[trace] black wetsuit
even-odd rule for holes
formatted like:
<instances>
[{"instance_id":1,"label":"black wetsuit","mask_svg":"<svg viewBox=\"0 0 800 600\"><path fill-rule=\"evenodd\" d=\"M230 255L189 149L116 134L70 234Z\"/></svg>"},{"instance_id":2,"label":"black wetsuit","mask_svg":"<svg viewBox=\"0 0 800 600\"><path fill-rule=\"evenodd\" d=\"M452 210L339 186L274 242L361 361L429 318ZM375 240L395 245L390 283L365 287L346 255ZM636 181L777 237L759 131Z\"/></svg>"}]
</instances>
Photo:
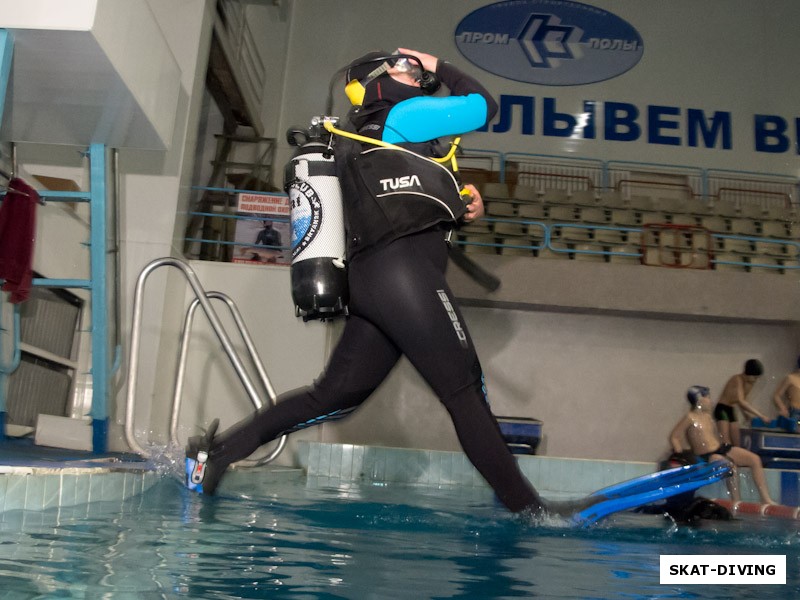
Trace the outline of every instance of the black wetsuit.
<instances>
[{"instance_id":1,"label":"black wetsuit","mask_svg":"<svg viewBox=\"0 0 800 600\"><path fill-rule=\"evenodd\" d=\"M462 315L445 280L448 252L441 228L434 226L365 248L351 249L348 275L350 292L349 315L341 337L324 372L313 386L282 394L274 407L266 408L213 439L208 463L218 477L229 464L247 457L260 446L284 434L347 415L363 403L386 377L402 355L406 356L429 384L449 413L459 440L467 456L509 509L516 512L528 508L535 511L542 509L539 496L520 471L514 457L508 449L486 400L482 370ZM452 90L486 93L475 81L448 65L444 82ZM493 114L495 106L489 97L488 105Z\"/></svg>"}]
</instances>

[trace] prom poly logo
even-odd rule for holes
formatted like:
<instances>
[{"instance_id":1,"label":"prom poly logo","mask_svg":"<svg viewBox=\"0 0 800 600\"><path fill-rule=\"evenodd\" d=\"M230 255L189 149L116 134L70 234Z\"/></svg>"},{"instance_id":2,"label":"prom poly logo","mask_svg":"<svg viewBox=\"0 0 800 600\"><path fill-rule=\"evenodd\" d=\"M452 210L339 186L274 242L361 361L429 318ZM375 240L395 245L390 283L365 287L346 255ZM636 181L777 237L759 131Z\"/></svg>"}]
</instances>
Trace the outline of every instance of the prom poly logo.
<instances>
[{"instance_id":1,"label":"prom poly logo","mask_svg":"<svg viewBox=\"0 0 800 600\"><path fill-rule=\"evenodd\" d=\"M508 0L484 6L465 16L456 28L455 39L459 51L470 61L484 70L508 79L535 84L562 86L585 84L611 79L628 71L638 63L643 54L643 42L637 30L624 20L605 10L570 0Z\"/></svg>"}]
</instances>

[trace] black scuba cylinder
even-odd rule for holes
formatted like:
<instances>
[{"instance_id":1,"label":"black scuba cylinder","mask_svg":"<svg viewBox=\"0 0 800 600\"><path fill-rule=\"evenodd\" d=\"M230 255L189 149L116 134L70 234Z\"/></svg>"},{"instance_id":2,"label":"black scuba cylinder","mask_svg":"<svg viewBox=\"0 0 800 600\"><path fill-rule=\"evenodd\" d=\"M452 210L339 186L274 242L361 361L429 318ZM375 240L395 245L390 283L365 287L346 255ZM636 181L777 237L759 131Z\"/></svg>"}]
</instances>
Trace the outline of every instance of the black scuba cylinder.
<instances>
[{"instance_id":1,"label":"black scuba cylinder","mask_svg":"<svg viewBox=\"0 0 800 600\"><path fill-rule=\"evenodd\" d=\"M341 187L336 173L329 133L320 126L320 120L316 117L309 130L290 130L287 134L289 144L299 147L285 169L284 188L290 199L292 239L291 288L297 314L305 321L312 319L326 319L347 314L348 290L345 256L345 237Z\"/></svg>"}]
</instances>

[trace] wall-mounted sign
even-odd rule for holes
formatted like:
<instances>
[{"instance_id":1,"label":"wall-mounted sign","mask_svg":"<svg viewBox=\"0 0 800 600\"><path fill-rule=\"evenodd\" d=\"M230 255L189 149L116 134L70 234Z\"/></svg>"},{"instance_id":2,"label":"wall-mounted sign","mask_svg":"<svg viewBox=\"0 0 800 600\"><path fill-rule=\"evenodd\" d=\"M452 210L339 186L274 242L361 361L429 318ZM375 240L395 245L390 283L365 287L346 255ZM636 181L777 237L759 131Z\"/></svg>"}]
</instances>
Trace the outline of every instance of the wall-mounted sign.
<instances>
[{"instance_id":1,"label":"wall-mounted sign","mask_svg":"<svg viewBox=\"0 0 800 600\"><path fill-rule=\"evenodd\" d=\"M623 19L605 10L570 0L506 0L479 8L462 19L455 30L455 41L460 52L470 61L483 69L499 76L518 81L545 85L562 86L592 83L613 78L633 68L642 57L644 48L641 37L635 28Z\"/></svg>"}]
</instances>

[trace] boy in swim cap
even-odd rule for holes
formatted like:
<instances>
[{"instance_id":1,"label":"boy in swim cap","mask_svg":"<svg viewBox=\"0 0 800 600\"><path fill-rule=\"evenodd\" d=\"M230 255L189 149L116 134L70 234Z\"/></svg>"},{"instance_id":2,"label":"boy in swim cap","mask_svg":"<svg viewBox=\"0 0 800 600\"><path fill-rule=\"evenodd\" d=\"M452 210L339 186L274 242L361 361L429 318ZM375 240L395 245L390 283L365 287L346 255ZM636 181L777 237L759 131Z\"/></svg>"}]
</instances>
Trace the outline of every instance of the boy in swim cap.
<instances>
[{"instance_id":1,"label":"boy in swim cap","mask_svg":"<svg viewBox=\"0 0 800 600\"><path fill-rule=\"evenodd\" d=\"M692 408L675 426L669 436L669 440L674 452L679 453L683 451L683 439L687 440L692 451L704 461L729 460L736 466L749 467L762 502L766 504L775 504L769 494L762 463L759 456L748 450L724 442L712 417L711 408L710 389L703 386L691 386L687 392L687 399ZM732 501L737 502L741 499L738 482L738 475L734 468L734 475L726 480Z\"/></svg>"},{"instance_id":2,"label":"boy in swim cap","mask_svg":"<svg viewBox=\"0 0 800 600\"><path fill-rule=\"evenodd\" d=\"M756 359L748 359L744 365L743 372L732 376L727 382L714 410L714 418L717 422L717 426L724 442L740 447L740 430L734 407L738 405L748 419L758 417L765 421L769 421L768 417L749 403L747 399L755 384L764 371L762 363Z\"/></svg>"}]
</instances>

